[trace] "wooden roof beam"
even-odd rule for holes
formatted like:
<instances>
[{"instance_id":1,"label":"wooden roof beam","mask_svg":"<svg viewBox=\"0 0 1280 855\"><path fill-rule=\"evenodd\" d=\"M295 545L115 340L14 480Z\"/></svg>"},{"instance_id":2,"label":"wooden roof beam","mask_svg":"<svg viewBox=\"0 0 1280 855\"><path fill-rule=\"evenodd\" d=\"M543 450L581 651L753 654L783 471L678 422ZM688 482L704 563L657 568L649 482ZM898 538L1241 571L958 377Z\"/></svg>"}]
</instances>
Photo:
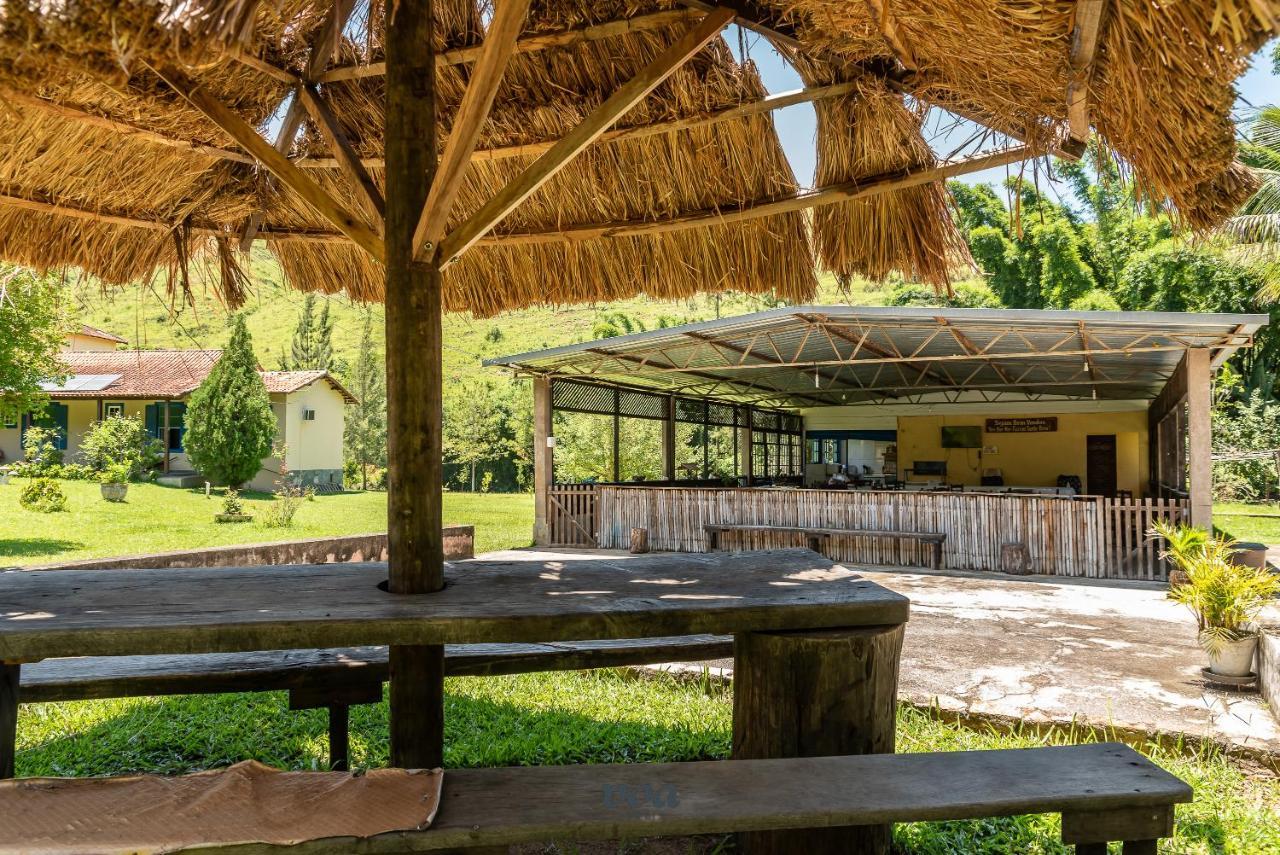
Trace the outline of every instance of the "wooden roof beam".
<instances>
[{"instance_id":1,"label":"wooden roof beam","mask_svg":"<svg viewBox=\"0 0 1280 855\"><path fill-rule=\"evenodd\" d=\"M316 88L314 84L307 83L298 88L297 95L312 118L321 134L335 154L341 171L356 189L363 201L375 218L381 232L386 212L384 198L380 189L369 174L350 142L336 117Z\"/></svg>"},{"instance_id":2,"label":"wooden roof beam","mask_svg":"<svg viewBox=\"0 0 1280 855\"><path fill-rule=\"evenodd\" d=\"M891 13L887 0L865 0L868 9L874 18L881 33L891 48L895 56L905 69L911 72L916 72L918 65L913 52L903 38Z\"/></svg>"},{"instance_id":3,"label":"wooden roof beam","mask_svg":"<svg viewBox=\"0 0 1280 855\"><path fill-rule=\"evenodd\" d=\"M484 38L481 53L475 64L452 127L412 238L412 256L422 262L431 257L447 229L448 219L462 185L471 160L527 15L531 0L503 0L496 8Z\"/></svg>"},{"instance_id":4,"label":"wooden roof beam","mask_svg":"<svg viewBox=\"0 0 1280 855\"><path fill-rule=\"evenodd\" d=\"M304 78L304 82L314 82L317 75L323 72L340 46L342 32L355 8L355 0L335 0L331 9L331 13L317 32L312 43ZM293 99L280 126L273 146L279 153L287 155L307 113L296 85L293 91ZM255 211L246 221L239 245L242 251L248 252L265 216L263 211Z\"/></svg>"},{"instance_id":5,"label":"wooden roof beam","mask_svg":"<svg viewBox=\"0 0 1280 855\"><path fill-rule=\"evenodd\" d=\"M733 12L721 9L709 14L660 54L634 77L618 89L567 134L442 241L438 255L444 266L451 264L600 136L622 116L651 93L656 87L718 36L732 19Z\"/></svg>"},{"instance_id":6,"label":"wooden roof beam","mask_svg":"<svg viewBox=\"0 0 1280 855\"><path fill-rule=\"evenodd\" d=\"M557 31L526 36L515 43L514 54L530 53L552 48L592 42L639 32L651 31L685 23L699 17L695 11L686 9L673 9L590 25L567 28ZM315 82L328 83L384 76L386 71L385 61L337 67L317 76ZM442 51L436 54L436 64L438 68L474 62L480 58L484 48L482 44Z\"/></svg>"},{"instance_id":7,"label":"wooden roof beam","mask_svg":"<svg viewBox=\"0 0 1280 855\"><path fill-rule=\"evenodd\" d=\"M678 0L684 5L690 8L709 13L719 9L731 10L735 15L733 23L768 39L775 44L794 49L799 49L803 47L802 43L796 36L792 28L778 20L775 12L752 0L717 0L713 3L706 0Z\"/></svg>"},{"instance_id":8,"label":"wooden roof beam","mask_svg":"<svg viewBox=\"0 0 1280 855\"><path fill-rule=\"evenodd\" d=\"M969 354L983 359L1006 384L1013 384L1014 380L1004 369L983 353L981 348L976 345L966 334L951 324L947 318L938 315L935 319L938 324L946 328L958 344Z\"/></svg>"},{"instance_id":9,"label":"wooden roof beam","mask_svg":"<svg viewBox=\"0 0 1280 855\"><path fill-rule=\"evenodd\" d=\"M801 211L816 207L852 201L938 181L1026 159L1036 154L1029 146L1015 146L965 158L940 166L913 171L904 171L833 185L810 192L779 198L755 201L735 208L721 208L684 214L657 220L630 220L578 225L552 231L496 234L478 238L473 243L484 245L569 242L608 237L625 237L673 232L715 224L726 224Z\"/></svg>"},{"instance_id":10,"label":"wooden roof beam","mask_svg":"<svg viewBox=\"0 0 1280 855\"><path fill-rule=\"evenodd\" d=\"M749 381L723 377L694 369L683 368L668 362L664 365L630 354L611 351L604 348L590 348L589 352L610 358L628 362L661 371L678 373L708 381L736 387L756 390L771 397L793 398L815 402L825 406L830 403L825 399L806 393L771 387Z\"/></svg>"},{"instance_id":11,"label":"wooden roof beam","mask_svg":"<svg viewBox=\"0 0 1280 855\"><path fill-rule=\"evenodd\" d=\"M375 259L381 262L384 257L384 245L381 237L345 209L282 153L263 138L254 127L178 69L172 67L152 68L153 71L195 108L221 128L276 177Z\"/></svg>"},{"instance_id":12,"label":"wooden roof beam","mask_svg":"<svg viewBox=\"0 0 1280 855\"><path fill-rule=\"evenodd\" d=\"M1105 0L1077 0L1073 13L1073 23L1070 52L1070 79L1067 90L1067 114L1070 139L1083 144L1088 138L1090 131L1090 120L1088 98L1094 63L1100 39L1101 23L1105 9Z\"/></svg>"}]
</instances>

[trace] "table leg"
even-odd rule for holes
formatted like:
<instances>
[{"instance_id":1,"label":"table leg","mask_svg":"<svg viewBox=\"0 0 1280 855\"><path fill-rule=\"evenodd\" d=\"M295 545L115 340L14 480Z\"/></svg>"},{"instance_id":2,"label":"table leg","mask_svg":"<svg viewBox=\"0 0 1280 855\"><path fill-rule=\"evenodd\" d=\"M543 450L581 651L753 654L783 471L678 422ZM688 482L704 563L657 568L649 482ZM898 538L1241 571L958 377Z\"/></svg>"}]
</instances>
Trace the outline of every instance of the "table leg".
<instances>
[{"instance_id":1,"label":"table leg","mask_svg":"<svg viewBox=\"0 0 1280 855\"><path fill-rule=\"evenodd\" d=\"M349 771L349 708L346 704L336 703L328 705L329 733L329 768L333 771Z\"/></svg>"},{"instance_id":2,"label":"table leg","mask_svg":"<svg viewBox=\"0 0 1280 855\"><path fill-rule=\"evenodd\" d=\"M734 682L733 757L737 759L826 756L894 752L896 693L904 625L823 630L743 633L735 637ZM739 836L739 846L750 855L887 855L890 845L891 825L745 833Z\"/></svg>"},{"instance_id":3,"label":"table leg","mask_svg":"<svg viewBox=\"0 0 1280 855\"><path fill-rule=\"evenodd\" d=\"M15 777L16 737L20 674L21 666L17 664L0 663L0 779L6 779Z\"/></svg>"}]
</instances>

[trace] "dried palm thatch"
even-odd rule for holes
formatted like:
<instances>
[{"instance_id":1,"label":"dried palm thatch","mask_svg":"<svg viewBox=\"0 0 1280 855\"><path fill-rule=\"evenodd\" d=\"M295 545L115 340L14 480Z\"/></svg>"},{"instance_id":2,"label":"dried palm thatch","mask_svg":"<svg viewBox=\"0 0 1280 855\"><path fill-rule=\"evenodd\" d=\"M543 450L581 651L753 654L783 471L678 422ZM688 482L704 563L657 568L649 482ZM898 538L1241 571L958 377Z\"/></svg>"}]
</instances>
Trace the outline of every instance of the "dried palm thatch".
<instances>
[{"instance_id":1,"label":"dried palm thatch","mask_svg":"<svg viewBox=\"0 0 1280 855\"><path fill-rule=\"evenodd\" d=\"M188 263L207 263L229 304L242 298L246 284L231 249L256 224L295 287L381 299L383 269L304 198L262 170L230 132L188 103L151 69L174 67L269 137L292 90L290 78L323 70L333 45L315 49L335 7L332 0L17 0L0 10L0 255L38 268L77 265L109 282L125 282L164 269L181 286ZM798 206L748 213L761 203L795 198L799 191L767 111L741 109L767 96L755 70L715 39L620 120L610 136L587 148L445 271L446 307L486 315L525 305L730 289L804 300L814 288L815 263L834 272L882 277L898 270L945 288L948 267L965 255L937 180L803 214ZM787 49L808 86L847 83L837 97L819 98L819 184L870 183L935 164L921 129L924 103L947 106L1042 148L1060 140L1065 124L1075 3L1070 0L772 0L756 4L789 37ZM1278 26L1269 0L1186 0L1177 4L1108 2L1087 91L1093 124L1154 196L1166 201L1195 229L1215 225L1249 192L1247 174L1236 168L1229 116L1232 83L1249 53ZM509 62L448 222L455 228L683 33L698 16L674 0L534 0L520 37L527 43ZM318 91L377 187L383 186L382 4L356 0L332 61L345 71L318 80ZM487 8L475 0L435 0L437 75L441 146L470 82L475 47L483 43ZM326 135L309 119L283 147L311 180L376 233L382 227L377 211L338 166ZM717 220L717 212L745 211L750 215Z\"/></svg>"}]
</instances>

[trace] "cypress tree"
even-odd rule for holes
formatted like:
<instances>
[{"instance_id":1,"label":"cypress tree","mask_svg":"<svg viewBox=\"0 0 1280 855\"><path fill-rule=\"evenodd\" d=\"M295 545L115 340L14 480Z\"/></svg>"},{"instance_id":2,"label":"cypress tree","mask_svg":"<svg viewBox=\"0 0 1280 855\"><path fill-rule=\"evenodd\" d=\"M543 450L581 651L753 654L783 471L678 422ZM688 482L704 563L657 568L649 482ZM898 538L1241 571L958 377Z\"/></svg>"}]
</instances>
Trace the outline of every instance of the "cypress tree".
<instances>
[{"instance_id":1,"label":"cypress tree","mask_svg":"<svg viewBox=\"0 0 1280 855\"><path fill-rule=\"evenodd\" d=\"M237 487L252 479L261 467L262 460L270 456L277 429L277 424L265 385L259 374L250 336L241 315L234 318L230 342L208 376L192 394L188 404L184 445L193 466L213 483Z\"/></svg>"},{"instance_id":2,"label":"cypress tree","mask_svg":"<svg viewBox=\"0 0 1280 855\"><path fill-rule=\"evenodd\" d=\"M366 313L359 351L352 378L351 388L358 402L351 407L346 421L344 438L348 457L360 466L362 489L368 489L367 470L370 465L386 466L386 398L383 360L374 348L371 318Z\"/></svg>"}]
</instances>

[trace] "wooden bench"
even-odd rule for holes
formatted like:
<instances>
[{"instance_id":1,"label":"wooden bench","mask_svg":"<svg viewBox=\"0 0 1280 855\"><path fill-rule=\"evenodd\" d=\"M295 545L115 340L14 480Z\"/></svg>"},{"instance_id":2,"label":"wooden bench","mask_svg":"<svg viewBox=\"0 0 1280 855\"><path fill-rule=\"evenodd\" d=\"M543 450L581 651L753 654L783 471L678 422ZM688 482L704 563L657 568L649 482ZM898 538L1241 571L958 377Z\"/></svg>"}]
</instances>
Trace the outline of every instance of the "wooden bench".
<instances>
[{"instance_id":1,"label":"wooden bench","mask_svg":"<svg viewBox=\"0 0 1280 855\"><path fill-rule=\"evenodd\" d=\"M1191 788L1125 745L1104 744L993 751L636 764L447 770L437 817L430 829L364 838L334 837L307 840L288 849L290 855L321 853L393 853L505 847L512 844L743 832L746 851L803 852L806 838L846 839L855 834L849 827L1043 813L1062 814L1062 838L1081 855L1104 855L1108 841L1123 841L1125 855L1155 855L1157 839L1171 835L1175 804L1191 801ZM0 827L0 853L20 853L33 838L52 848L72 842L59 838L73 832L80 852L127 853L163 848L163 841L141 839L124 818L90 814L60 825L56 782L53 786L0 788L0 815L21 816L23 821ZM198 848L202 854L283 852L281 847L236 843L253 839L253 811L246 810L227 819L225 840L210 840ZM318 793L333 781L333 773L310 773ZM109 789L112 781L103 778L92 786Z\"/></svg>"},{"instance_id":2,"label":"wooden bench","mask_svg":"<svg viewBox=\"0 0 1280 855\"><path fill-rule=\"evenodd\" d=\"M760 525L717 524L703 526L707 539L707 548L710 553L716 551L719 544L719 535L726 532L743 533L780 533L801 534L808 538L808 547L816 552L820 552L821 541L834 537L874 537L916 541L929 544L932 548L931 567L936 570L942 570L943 545L947 537L945 533L916 532L892 530L837 529L831 528Z\"/></svg>"},{"instance_id":3,"label":"wooden bench","mask_svg":"<svg viewBox=\"0 0 1280 855\"><path fill-rule=\"evenodd\" d=\"M338 649L269 651L221 654L152 655L50 659L22 667L18 697L22 703L54 702L129 697L238 692L289 691L290 709L327 708L329 716L330 768L348 769L348 706L381 701L383 684L388 678L388 656L386 647L356 647ZM471 644L446 646L446 673L451 676L489 676L545 671L561 671L731 657L732 637L699 635L673 637L528 644ZM13 755L16 732L16 717L0 729L0 761ZM5 763L0 762L0 777L4 777Z\"/></svg>"}]
</instances>

